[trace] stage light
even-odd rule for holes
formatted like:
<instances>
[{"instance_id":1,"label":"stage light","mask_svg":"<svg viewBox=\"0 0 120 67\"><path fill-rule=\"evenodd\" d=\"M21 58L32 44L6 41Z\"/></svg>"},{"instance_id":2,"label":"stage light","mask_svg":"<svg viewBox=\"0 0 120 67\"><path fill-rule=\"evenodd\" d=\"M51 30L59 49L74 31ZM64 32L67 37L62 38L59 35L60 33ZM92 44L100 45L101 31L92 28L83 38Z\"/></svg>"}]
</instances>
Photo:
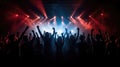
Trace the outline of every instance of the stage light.
<instances>
[{"instance_id":1,"label":"stage light","mask_svg":"<svg viewBox=\"0 0 120 67\"><path fill-rule=\"evenodd\" d=\"M64 27L65 23L63 22L61 22Z\"/></svg>"},{"instance_id":2,"label":"stage light","mask_svg":"<svg viewBox=\"0 0 120 67\"><path fill-rule=\"evenodd\" d=\"M72 35L74 32L72 29L71 31Z\"/></svg>"},{"instance_id":3,"label":"stage light","mask_svg":"<svg viewBox=\"0 0 120 67\"><path fill-rule=\"evenodd\" d=\"M40 10L41 12L44 16L46 19L47 17L47 16L44 6L42 2L42 0L30 0L33 5L37 8L38 8L39 12Z\"/></svg>"},{"instance_id":4,"label":"stage light","mask_svg":"<svg viewBox=\"0 0 120 67\"><path fill-rule=\"evenodd\" d=\"M91 17L91 15L88 16Z\"/></svg>"},{"instance_id":5,"label":"stage light","mask_svg":"<svg viewBox=\"0 0 120 67\"><path fill-rule=\"evenodd\" d=\"M27 18L29 18L29 15L26 15Z\"/></svg>"},{"instance_id":6,"label":"stage light","mask_svg":"<svg viewBox=\"0 0 120 67\"><path fill-rule=\"evenodd\" d=\"M56 16L54 16L54 17L44 22L48 22L49 23L44 23L38 24L42 33L44 34L44 31L48 32L52 34L53 34L53 29L52 29L54 26L56 33L57 31L57 35L60 36L61 36L62 33L65 33L65 28L67 28L69 33L69 31L72 31L72 34L76 33L76 28L75 27L77 26L73 25L72 26L72 22L69 23L69 25L64 23L63 18L65 17L61 16L62 20L61 18L62 22L60 20L61 24L55 24L57 23L56 18ZM50 20L51 22L53 19L53 24L50 24ZM73 19L72 17L71 19ZM38 16L37 15L37 17L38 17Z\"/></svg>"},{"instance_id":7,"label":"stage light","mask_svg":"<svg viewBox=\"0 0 120 67\"><path fill-rule=\"evenodd\" d=\"M56 16L52 17L54 18L54 23L56 26Z\"/></svg>"},{"instance_id":8,"label":"stage light","mask_svg":"<svg viewBox=\"0 0 120 67\"><path fill-rule=\"evenodd\" d=\"M56 16L54 16L54 19L56 19Z\"/></svg>"},{"instance_id":9,"label":"stage light","mask_svg":"<svg viewBox=\"0 0 120 67\"><path fill-rule=\"evenodd\" d=\"M37 16L38 19L41 17Z\"/></svg>"},{"instance_id":10,"label":"stage light","mask_svg":"<svg viewBox=\"0 0 120 67\"><path fill-rule=\"evenodd\" d=\"M60 17L63 19L63 16Z\"/></svg>"},{"instance_id":11,"label":"stage light","mask_svg":"<svg viewBox=\"0 0 120 67\"><path fill-rule=\"evenodd\" d=\"M75 18L79 19L81 17L79 16Z\"/></svg>"},{"instance_id":12,"label":"stage light","mask_svg":"<svg viewBox=\"0 0 120 67\"><path fill-rule=\"evenodd\" d=\"M20 15L16 14L14 15L17 17Z\"/></svg>"},{"instance_id":13,"label":"stage light","mask_svg":"<svg viewBox=\"0 0 120 67\"><path fill-rule=\"evenodd\" d=\"M72 18L72 16L69 17Z\"/></svg>"},{"instance_id":14,"label":"stage light","mask_svg":"<svg viewBox=\"0 0 120 67\"><path fill-rule=\"evenodd\" d=\"M102 13L99 15L103 16L105 14Z\"/></svg>"}]
</instances>

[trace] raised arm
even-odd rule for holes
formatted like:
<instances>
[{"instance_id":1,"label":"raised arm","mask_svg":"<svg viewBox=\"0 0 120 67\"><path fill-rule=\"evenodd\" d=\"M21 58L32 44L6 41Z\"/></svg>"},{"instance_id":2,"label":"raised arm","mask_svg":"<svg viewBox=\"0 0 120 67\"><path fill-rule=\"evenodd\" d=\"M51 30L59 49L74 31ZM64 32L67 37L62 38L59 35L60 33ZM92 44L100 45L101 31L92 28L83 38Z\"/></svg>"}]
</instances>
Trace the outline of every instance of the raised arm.
<instances>
[{"instance_id":1,"label":"raised arm","mask_svg":"<svg viewBox=\"0 0 120 67\"><path fill-rule=\"evenodd\" d=\"M94 29L91 29L91 41L94 42L95 42L93 35Z\"/></svg>"},{"instance_id":2,"label":"raised arm","mask_svg":"<svg viewBox=\"0 0 120 67\"><path fill-rule=\"evenodd\" d=\"M55 28L53 26L52 30L53 28L53 35L55 32Z\"/></svg>"},{"instance_id":3,"label":"raised arm","mask_svg":"<svg viewBox=\"0 0 120 67\"><path fill-rule=\"evenodd\" d=\"M57 43L57 37L56 39L57 35L57 32L55 32L55 43Z\"/></svg>"},{"instance_id":4,"label":"raised arm","mask_svg":"<svg viewBox=\"0 0 120 67\"><path fill-rule=\"evenodd\" d=\"M64 39L65 39L64 33L61 34L63 39L63 43L64 43Z\"/></svg>"},{"instance_id":5,"label":"raised arm","mask_svg":"<svg viewBox=\"0 0 120 67\"><path fill-rule=\"evenodd\" d=\"M32 32L35 39L36 37L34 30L32 30Z\"/></svg>"},{"instance_id":6,"label":"raised arm","mask_svg":"<svg viewBox=\"0 0 120 67\"><path fill-rule=\"evenodd\" d=\"M44 38L39 28L39 26L37 26L38 31L42 39Z\"/></svg>"},{"instance_id":7,"label":"raised arm","mask_svg":"<svg viewBox=\"0 0 120 67\"><path fill-rule=\"evenodd\" d=\"M36 36L39 37L37 32L36 31Z\"/></svg>"},{"instance_id":8,"label":"raised arm","mask_svg":"<svg viewBox=\"0 0 120 67\"><path fill-rule=\"evenodd\" d=\"M54 26L52 29L53 29L53 33L52 35L53 37L56 33Z\"/></svg>"},{"instance_id":9,"label":"raised arm","mask_svg":"<svg viewBox=\"0 0 120 67\"><path fill-rule=\"evenodd\" d=\"M77 33L76 42L79 37L79 33L80 29L78 27L77 29Z\"/></svg>"},{"instance_id":10,"label":"raised arm","mask_svg":"<svg viewBox=\"0 0 120 67\"><path fill-rule=\"evenodd\" d=\"M22 33L18 40L18 44L19 44L26 31L27 31L29 27L27 26L23 32Z\"/></svg>"},{"instance_id":11,"label":"raised arm","mask_svg":"<svg viewBox=\"0 0 120 67\"><path fill-rule=\"evenodd\" d=\"M29 40L31 40L31 38L32 34L30 32L29 34Z\"/></svg>"},{"instance_id":12,"label":"raised arm","mask_svg":"<svg viewBox=\"0 0 120 67\"><path fill-rule=\"evenodd\" d=\"M69 38L69 34L67 28L65 28L65 32L64 37L66 34L68 39Z\"/></svg>"},{"instance_id":13,"label":"raised arm","mask_svg":"<svg viewBox=\"0 0 120 67\"><path fill-rule=\"evenodd\" d=\"M103 35L101 30L99 29L98 29L100 36L100 38L104 41Z\"/></svg>"}]
</instances>

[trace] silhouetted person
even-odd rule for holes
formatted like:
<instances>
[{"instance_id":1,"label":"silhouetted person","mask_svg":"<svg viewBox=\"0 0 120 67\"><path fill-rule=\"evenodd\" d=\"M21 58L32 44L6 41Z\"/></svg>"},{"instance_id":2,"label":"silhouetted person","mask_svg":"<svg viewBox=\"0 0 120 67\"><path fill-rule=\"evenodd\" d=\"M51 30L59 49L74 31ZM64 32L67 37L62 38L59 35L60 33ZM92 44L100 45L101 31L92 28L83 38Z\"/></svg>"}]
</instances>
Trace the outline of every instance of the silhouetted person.
<instances>
[{"instance_id":1,"label":"silhouetted person","mask_svg":"<svg viewBox=\"0 0 120 67\"><path fill-rule=\"evenodd\" d=\"M88 47L88 55L91 56L92 56L93 46L91 40L90 34L88 34L86 40Z\"/></svg>"},{"instance_id":2,"label":"silhouetted person","mask_svg":"<svg viewBox=\"0 0 120 67\"><path fill-rule=\"evenodd\" d=\"M66 45L69 45L68 58L69 63L70 62L74 60L75 60L76 56L75 58L76 54L75 50L76 48L76 43L79 37L79 28L77 28L77 34L76 35L78 36L72 35L70 35L68 40L68 44ZM66 34L69 35L69 33Z\"/></svg>"},{"instance_id":3,"label":"silhouetted person","mask_svg":"<svg viewBox=\"0 0 120 67\"><path fill-rule=\"evenodd\" d=\"M117 55L120 56L120 37L118 38L116 44L117 42L117 49L118 47L117 51Z\"/></svg>"},{"instance_id":4,"label":"silhouetted person","mask_svg":"<svg viewBox=\"0 0 120 67\"><path fill-rule=\"evenodd\" d=\"M80 56L82 57L87 56L88 51L88 47L89 48L87 43L85 39L85 36L84 35L80 35L80 42L78 43L79 47Z\"/></svg>"},{"instance_id":5,"label":"silhouetted person","mask_svg":"<svg viewBox=\"0 0 120 67\"><path fill-rule=\"evenodd\" d=\"M108 44L107 48L108 56L116 56L116 54L117 46L115 42L115 37L112 35L110 38L110 42Z\"/></svg>"},{"instance_id":6,"label":"silhouetted person","mask_svg":"<svg viewBox=\"0 0 120 67\"><path fill-rule=\"evenodd\" d=\"M52 40L55 33L54 31L55 31L53 27L53 33L50 37L50 33L46 32L45 33L44 35L42 34L39 28L39 26L37 26L38 31L40 35L44 42L44 50L46 62L47 61L51 60L51 40Z\"/></svg>"},{"instance_id":7,"label":"silhouetted person","mask_svg":"<svg viewBox=\"0 0 120 67\"><path fill-rule=\"evenodd\" d=\"M32 55L32 48L29 42L28 37L26 34L24 37L23 35L23 38L21 46L21 54L24 60L25 58L27 60L33 58L31 57Z\"/></svg>"},{"instance_id":8,"label":"silhouetted person","mask_svg":"<svg viewBox=\"0 0 120 67\"><path fill-rule=\"evenodd\" d=\"M96 34L96 40L94 46L94 50L96 55L99 56L104 56L105 50L105 43L104 42L100 40L100 35L98 34Z\"/></svg>"},{"instance_id":9,"label":"silhouetted person","mask_svg":"<svg viewBox=\"0 0 120 67\"><path fill-rule=\"evenodd\" d=\"M105 44L104 40L102 36L102 32L99 30L98 29L99 33L100 34L96 34L95 39L93 35L94 29L92 29L91 32L91 38L93 46L93 52L94 56L104 56L105 54Z\"/></svg>"},{"instance_id":10,"label":"silhouetted person","mask_svg":"<svg viewBox=\"0 0 120 67\"><path fill-rule=\"evenodd\" d=\"M64 60L62 60L63 58L62 50L64 43L64 41L62 36L58 36L57 40L55 41L56 49L56 56L57 62L60 62Z\"/></svg>"}]
</instances>

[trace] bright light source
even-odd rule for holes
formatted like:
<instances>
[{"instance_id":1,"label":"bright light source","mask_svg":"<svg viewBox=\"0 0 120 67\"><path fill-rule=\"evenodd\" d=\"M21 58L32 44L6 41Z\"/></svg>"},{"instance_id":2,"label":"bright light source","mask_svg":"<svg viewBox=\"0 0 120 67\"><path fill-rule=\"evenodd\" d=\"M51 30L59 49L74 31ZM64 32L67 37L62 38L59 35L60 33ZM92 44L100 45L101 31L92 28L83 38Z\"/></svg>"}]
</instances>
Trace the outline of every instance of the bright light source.
<instances>
[{"instance_id":1,"label":"bright light source","mask_svg":"<svg viewBox=\"0 0 120 67\"><path fill-rule=\"evenodd\" d=\"M79 16L76 18L79 19L81 17Z\"/></svg>"},{"instance_id":2,"label":"bright light source","mask_svg":"<svg viewBox=\"0 0 120 67\"><path fill-rule=\"evenodd\" d=\"M91 17L91 15L88 16Z\"/></svg>"},{"instance_id":3,"label":"bright light source","mask_svg":"<svg viewBox=\"0 0 120 67\"><path fill-rule=\"evenodd\" d=\"M44 33L44 31L49 32L49 33L53 34L53 26L55 28L55 30L57 33L58 36L61 36L62 33L65 33L65 28L67 28L67 30L69 32L71 31L72 34L75 34L78 31L76 30L76 26L72 24L72 22L69 22L69 24L66 24L64 22L61 22L61 24L56 24L58 22L56 21L56 16L54 16L52 19L53 20L53 24L50 24L50 22L47 23L36 24L36 25L39 25L41 32ZM61 18L62 18L62 15ZM54 20L53 19L54 19ZM55 22L54 21L55 21ZM55 24L54 23L55 23ZM36 30L37 31L37 30Z\"/></svg>"},{"instance_id":4,"label":"bright light source","mask_svg":"<svg viewBox=\"0 0 120 67\"><path fill-rule=\"evenodd\" d=\"M29 15L26 15L27 18L29 18Z\"/></svg>"},{"instance_id":5,"label":"bright light source","mask_svg":"<svg viewBox=\"0 0 120 67\"><path fill-rule=\"evenodd\" d=\"M39 16L36 18L41 18Z\"/></svg>"},{"instance_id":6,"label":"bright light source","mask_svg":"<svg viewBox=\"0 0 120 67\"><path fill-rule=\"evenodd\" d=\"M105 14L102 13L99 15L103 16Z\"/></svg>"},{"instance_id":7,"label":"bright light source","mask_svg":"<svg viewBox=\"0 0 120 67\"><path fill-rule=\"evenodd\" d=\"M18 17L20 15L17 14L14 16Z\"/></svg>"},{"instance_id":8,"label":"bright light source","mask_svg":"<svg viewBox=\"0 0 120 67\"><path fill-rule=\"evenodd\" d=\"M71 34L72 33L75 31L71 30Z\"/></svg>"},{"instance_id":9,"label":"bright light source","mask_svg":"<svg viewBox=\"0 0 120 67\"><path fill-rule=\"evenodd\" d=\"M60 17L63 19L63 16Z\"/></svg>"},{"instance_id":10,"label":"bright light source","mask_svg":"<svg viewBox=\"0 0 120 67\"><path fill-rule=\"evenodd\" d=\"M54 16L54 19L56 19L56 16Z\"/></svg>"}]
</instances>

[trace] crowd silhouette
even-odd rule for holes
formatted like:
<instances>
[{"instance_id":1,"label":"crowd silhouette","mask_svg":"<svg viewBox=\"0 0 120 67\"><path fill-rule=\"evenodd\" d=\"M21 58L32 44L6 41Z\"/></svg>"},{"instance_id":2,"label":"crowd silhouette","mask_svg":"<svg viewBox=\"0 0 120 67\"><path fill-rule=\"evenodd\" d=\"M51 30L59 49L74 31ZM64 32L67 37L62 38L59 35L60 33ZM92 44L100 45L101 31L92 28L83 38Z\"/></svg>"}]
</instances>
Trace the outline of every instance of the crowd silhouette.
<instances>
[{"instance_id":1,"label":"crowd silhouette","mask_svg":"<svg viewBox=\"0 0 120 67\"><path fill-rule=\"evenodd\" d=\"M75 29L78 31L74 35L68 32L67 28L66 27L65 32L62 33L61 36L58 36L56 31L54 27L53 30L53 34L49 33L50 32L45 32L42 34L40 30L39 26L38 26L36 27L39 33L38 33L33 30L32 31L30 34L26 35L25 34L26 30L27 32L28 27L26 27L24 31L23 31L20 36L20 32L18 32L15 34L11 34L9 33L5 36L0 36L0 58L6 60L4 59L11 61L11 60L23 62L28 62L28 59L30 62L34 62L36 61L44 63L63 63L67 63L78 62L81 60L97 58L104 57L104 59L109 57L116 58L120 58L117 56L120 56L120 37L116 37L113 35L111 35L107 32L105 32L105 33L100 30L97 31L100 33L95 34L93 28L90 33L86 33L80 34L80 30L79 28Z\"/></svg>"}]
</instances>

